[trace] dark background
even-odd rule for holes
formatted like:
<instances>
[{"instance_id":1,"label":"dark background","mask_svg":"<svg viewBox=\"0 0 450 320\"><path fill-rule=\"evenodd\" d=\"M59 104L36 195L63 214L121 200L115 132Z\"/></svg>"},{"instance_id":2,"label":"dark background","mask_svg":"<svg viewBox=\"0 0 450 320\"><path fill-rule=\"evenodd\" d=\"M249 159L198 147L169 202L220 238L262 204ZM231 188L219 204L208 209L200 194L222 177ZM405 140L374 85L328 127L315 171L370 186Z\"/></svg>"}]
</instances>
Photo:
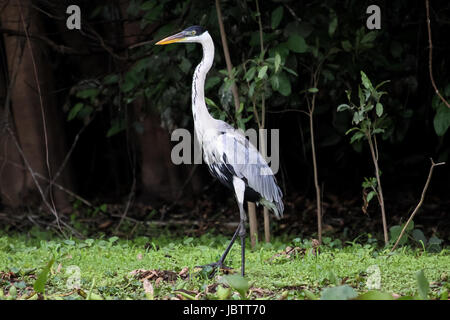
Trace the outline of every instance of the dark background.
<instances>
[{"instance_id":1,"label":"dark background","mask_svg":"<svg viewBox=\"0 0 450 320\"><path fill-rule=\"evenodd\" d=\"M237 210L231 193L210 177L205 166L172 165L170 133L177 128L193 129L190 105L191 74L201 58L201 50L193 45L152 46L130 47L143 41L155 41L192 25L202 25L211 33L216 45L215 64L207 77L215 79L206 90L206 96L224 108L213 113L224 115L226 121L234 122L234 107L222 92L226 69L214 1L76 1L81 9L81 30L67 30L67 8L73 1L22 1L0 1L1 44L0 103L1 120L0 143L0 225L11 229L24 227L27 215L38 215L37 224L46 227L55 225L51 207L55 208L62 220L73 226L75 221L94 221L88 229L105 231L119 223L121 216L143 221L183 218L201 221L196 231L202 232L212 228L206 221L238 220ZM375 175L366 141L353 144L345 133L351 126L351 114L336 111L337 106L347 102L345 90L357 90L362 69L374 83L390 80L383 88L388 94L382 98L388 121L385 132L378 137L381 171L389 226L404 222L419 200L430 166L430 159L447 162L450 154L449 132L437 135L434 121L450 121L448 113L436 111L444 106L432 89L429 72L429 52L425 1L288 1L260 1L260 13L268 57L294 34L302 36L308 46L305 52L288 51L282 62L299 75L285 74L292 90L287 96L270 90L267 96L267 128L280 128L280 168L277 179L285 195L286 219L272 228L276 234L291 233L315 236L314 188L308 117L300 110L307 110L304 90L310 88L310 71L332 47L340 50L324 63L319 79L314 121L319 177L323 198L325 232L345 237L355 236L365 232L379 235L381 227L378 203L372 199L367 215L362 212L362 180ZM249 59L259 56L258 20L254 1L220 1L232 63L237 67ZM428 236L436 235L448 241L450 172L447 165L436 168L427 196L416 221ZM437 88L450 101L449 59L450 5L447 1L430 1L430 13L433 47L433 73ZM381 29L373 31L366 29L366 7L376 3L381 9ZM246 117L252 114L244 81L237 81ZM273 16L276 9L284 11L280 23L273 29ZM55 187L48 193L48 180L55 177L62 190ZM330 34L330 22L337 18L336 30ZM46 201L36 187L36 181L41 185ZM360 36L375 33L363 43ZM257 128L253 118L245 126ZM344 42L353 44L349 50Z\"/></svg>"}]
</instances>

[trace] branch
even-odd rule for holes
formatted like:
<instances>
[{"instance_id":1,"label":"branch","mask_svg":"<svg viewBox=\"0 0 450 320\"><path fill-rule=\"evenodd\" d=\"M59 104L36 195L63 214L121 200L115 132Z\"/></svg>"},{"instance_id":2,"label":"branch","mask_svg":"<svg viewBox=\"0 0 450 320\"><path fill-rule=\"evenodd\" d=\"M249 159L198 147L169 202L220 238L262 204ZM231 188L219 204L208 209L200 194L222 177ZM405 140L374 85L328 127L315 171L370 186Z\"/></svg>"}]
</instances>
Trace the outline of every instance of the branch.
<instances>
[{"instance_id":1,"label":"branch","mask_svg":"<svg viewBox=\"0 0 450 320\"><path fill-rule=\"evenodd\" d=\"M215 4L218 18L218 20L223 48L227 69L230 79L231 80L235 79L232 73L232 69L233 67L231 62L230 55L227 42L226 34L224 28L221 11L220 7L219 0L216 0ZM236 111L239 110L240 106L238 90L236 84L233 82L231 87L234 99L235 109Z\"/></svg>"},{"instance_id":2,"label":"branch","mask_svg":"<svg viewBox=\"0 0 450 320\"><path fill-rule=\"evenodd\" d=\"M422 204L424 200L426 192L430 183L433 171L436 166L444 165L445 163L446 162L441 162L436 164L433 160L434 159L430 159L431 161L431 166L430 168L428 177L422 192L421 198L419 202L404 226L396 242L391 250L391 252L395 250L407 227L412 220L415 215L418 211Z\"/></svg>"},{"instance_id":3,"label":"branch","mask_svg":"<svg viewBox=\"0 0 450 320\"><path fill-rule=\"evenodd\" d=\"M78 195L59 184L55 182L52 182L52 185L71 196L85 204L90 207L94 207L94 205L90 202L84 198ZM0 159L9 164L13 166L22 170L27 170L27 168L22 165L7 159L1 156L0 155ZM38 178L48 183L50 183L49 179L43 175L37 172L33 172L34 175Z\"/></svg>"},{"instance_id":4,"label":"branch","mask_svg":"<svg viewBox=\"0 0 450 320\"><path fill-rule=\"evenodd\" d=\"M81 55L87 55L91 54L90 52L86 51L80 51L73 48L58 44L46 37L39 35L32 34L28 34L29 39L39 40L43 42L49 46L52 49L57 52L62 54ZM5 28L0 28L0 33L3 34L12 35L10 36L26 37L26 33L16 30L9 29Z\"/></svg>"},{"instance_id":5,"label":"branch","mask_svg":"<svg viewBox=\"0 0 450 320\"><path fill-rule=\"evenodd\" d=\"M425 0L426 5L427 21L428 34L429 44L429 73L432 85L436 93L448 108L450 108L450 104L446 101L440 93L436 85L433 77L432 68L432 45L431 28L430 23L429 4L429 0Z\"/></svg>"}]
</instances>

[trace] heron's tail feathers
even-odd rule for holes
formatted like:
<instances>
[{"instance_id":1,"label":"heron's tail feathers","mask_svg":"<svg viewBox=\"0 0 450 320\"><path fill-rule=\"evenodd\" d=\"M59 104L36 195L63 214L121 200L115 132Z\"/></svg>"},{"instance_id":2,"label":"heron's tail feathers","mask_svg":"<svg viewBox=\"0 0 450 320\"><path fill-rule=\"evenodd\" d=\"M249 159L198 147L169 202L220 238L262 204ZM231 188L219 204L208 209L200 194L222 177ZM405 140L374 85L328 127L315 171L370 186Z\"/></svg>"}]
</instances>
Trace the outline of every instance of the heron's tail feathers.
<instances>
[{"instance_id":1,"label":"heron's tail feathers","mask_svg":"<svg viewBox=\"0 0 450 320\"><path fill-rule=\"evenodd\" d=\"M261 198L258 203L262 205L270 210L272 210L274 214L277 219L281 219L283 215L283 204L275 203L272 202L265 199L266 198Z\"/></svg>"}]
</instances>

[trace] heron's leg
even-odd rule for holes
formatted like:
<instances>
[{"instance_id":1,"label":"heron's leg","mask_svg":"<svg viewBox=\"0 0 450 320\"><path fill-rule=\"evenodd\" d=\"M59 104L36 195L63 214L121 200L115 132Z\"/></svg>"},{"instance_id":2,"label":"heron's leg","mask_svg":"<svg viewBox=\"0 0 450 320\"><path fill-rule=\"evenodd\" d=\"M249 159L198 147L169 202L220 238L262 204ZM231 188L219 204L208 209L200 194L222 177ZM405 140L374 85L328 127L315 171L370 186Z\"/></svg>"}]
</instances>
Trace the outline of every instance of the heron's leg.
<instances>
[{"instance_id":1,"label":"heron's leg","mask_svg":"<svg viewBox=\"0 0 450 320\"><path fill-rule=\"evenodd\" d=\"M245 245L246 227L245 229L246 214L244 208L244 202L245 184L243 180L237 177L233 177L233 184L239 208L240 214L240 222L237 229L225 251L222 255L218 262L217 262L202 266L197 266L203 268L208 266L213 268L212 272L210 273L209 278L212 278L215 274L218 268L223 268L225 267L223 263L233 244L238 235L240 236L241 240L241 275L244 276L245 268Z\"/></svg>"},{"instance_id":2,"label":"heron's leg","mask_svg":"<svg viewBox=\"0 0 450 320\"><path fill-rule=\"evenodd\" d=\"M212 278L215 274L218 268L226 269L230 269L228 267L224 265L224 261L236 239L238 235L241 228L241 223L240 223L237 228L230 242L219 260L219 261L205 265L199 266L196 267L203 268L208 267L208 266L213 268L213 269L209 275L209 278Z\"/></svg>"},{"instance_id":3,"label":"heron's leg","mask_svg":"<svg viewBox=\"0 0 450 320\"><path fill-rule=\"evenodd\" d=\"M245 245L246 229L245 225L246 219L246 214L244 208L244 204L245 182L241 179L233 176L233 184L239 208L240 214L240 223L238 228L239 232L238 233L241 239L241 275L244 276L245 272Z\"/></svg>"},{"instance_id":4,"label":"heron's leg","mask_svg":"<svg viewBox=\"0 0 450 320\"><path fill-rule=\"evenodd\" d=\"M226 249L219 260L219 262L223 264L223 262L225 259L233 244L239 232L240 228L240 224L239 223L238 227L235 232Z\"/></svg>"}]
</instances>

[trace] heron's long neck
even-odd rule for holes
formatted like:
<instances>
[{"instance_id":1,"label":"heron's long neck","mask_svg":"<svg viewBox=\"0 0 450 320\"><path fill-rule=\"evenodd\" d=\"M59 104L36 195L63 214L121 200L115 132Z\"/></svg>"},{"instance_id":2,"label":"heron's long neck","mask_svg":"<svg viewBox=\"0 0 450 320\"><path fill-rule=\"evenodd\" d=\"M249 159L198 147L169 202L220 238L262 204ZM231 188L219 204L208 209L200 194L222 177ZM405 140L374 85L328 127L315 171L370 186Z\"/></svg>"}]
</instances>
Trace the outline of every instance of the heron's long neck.
<instances>
[{"instance_id":1,"label":"heron's long neck","mask_svg":"<svg viewBox=\"0 0 450 320\"><path fill-rule=\"evenodd\" d=\"M214 57L214 45L212 39L208 33L205 35L205 39L201 42L203 50L203 57L201 61L196 68L193 76L192 93L192 108L194 120L194 124L197 128L197 123L201 123L206 126L208 122L212 121L213 119L209 113L205 103L204 88L205 83L206 75L210 69L213 63Z\"/></svg>"}]
</instances>

